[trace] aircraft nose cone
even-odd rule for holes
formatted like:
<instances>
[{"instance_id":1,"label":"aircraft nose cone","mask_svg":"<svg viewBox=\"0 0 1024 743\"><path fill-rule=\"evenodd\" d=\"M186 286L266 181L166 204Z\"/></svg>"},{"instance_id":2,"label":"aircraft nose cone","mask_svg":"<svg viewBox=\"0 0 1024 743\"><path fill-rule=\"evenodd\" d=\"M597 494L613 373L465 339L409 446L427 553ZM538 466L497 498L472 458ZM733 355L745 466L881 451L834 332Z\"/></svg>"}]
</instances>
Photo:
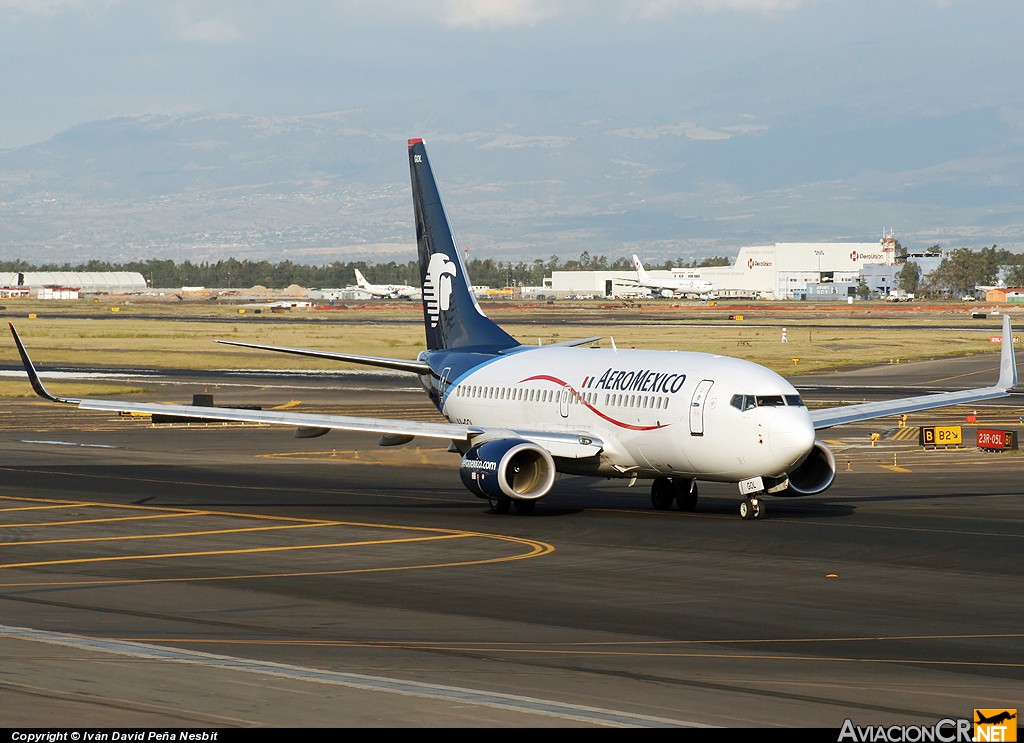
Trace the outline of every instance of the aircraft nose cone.
<instances>
[{"instance_id":1,"label":"aircraft nose cone","mask_svg":"<svg viewBox=\"0 0 1024 743\"><path fill-rule=\"evenodd\" d=\"M811 449L815 440L815 431L809 416L804 409L788 409L784 411L778 410L769 427L769 441L771 449L776 453L782 455L787 455L797 460L806 455Z\"/></svg>"}]
</instances>

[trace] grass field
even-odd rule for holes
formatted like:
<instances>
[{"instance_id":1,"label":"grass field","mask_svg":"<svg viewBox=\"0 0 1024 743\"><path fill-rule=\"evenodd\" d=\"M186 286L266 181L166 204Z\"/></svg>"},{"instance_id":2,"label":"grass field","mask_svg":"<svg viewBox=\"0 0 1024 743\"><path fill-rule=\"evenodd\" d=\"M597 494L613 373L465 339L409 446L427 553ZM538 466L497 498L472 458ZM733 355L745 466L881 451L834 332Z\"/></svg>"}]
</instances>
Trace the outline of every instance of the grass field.
<instances>
[{"instance_id":1,"label":"grass field","mask_svg":"<svg viewBox=\"0 0 1024 743\"><path fill-rule=\"evenodd\" d=\"M525 304L484 304L484 310L518 340L533 345L601 335L600 347L688 350L727 355L755 361L788 376L869 364L894 363L936 357L990 354L996 370L998 347L990 338L1001 333L1001 311L1010 312L1016 326L1024 329L1024 308L981 308L954 303L926 307L865 302L852 306L780 302L733 305L678 305L653 303L638 308L598 301ZM413 359L424 345L419 306L408 303L363 303L344 308L271 311L207 302L147 302L108 299L59 302L11 301L0 314L16 324L37 366L135 368L260 369L333 369L340 363L242 349L213 342L221 339ZM59 390L65 395L129 394L133 389L82 384L76 392L67 384ZM20 362L12 339L0 344L0 363L14 366ZM24 382L2 381L0 396L32 394ZM972 312L985 312L986 318L972 317Z\"/></svg>"}]
</instances>

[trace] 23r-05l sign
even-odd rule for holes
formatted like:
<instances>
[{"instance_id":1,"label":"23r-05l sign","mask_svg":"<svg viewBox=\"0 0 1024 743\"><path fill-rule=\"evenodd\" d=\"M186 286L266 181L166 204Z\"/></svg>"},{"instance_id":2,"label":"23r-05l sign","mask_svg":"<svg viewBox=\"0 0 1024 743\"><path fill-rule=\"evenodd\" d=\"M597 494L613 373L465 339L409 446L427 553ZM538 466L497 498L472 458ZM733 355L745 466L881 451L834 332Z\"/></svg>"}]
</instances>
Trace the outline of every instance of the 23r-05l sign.
<instances>
[{"instance_id":1,"label":"23r-05l sign","mask_svg":"<svg viewBox=\"0 0 1024 743\"><path fill-rule=\"evenodd\" d=\"M1017 438L1014 431L1010 430L994 429L985 429L979 428L977 431L977 445L979 449L994 451L1017 450Z\"/></svg>"}]
</instances>

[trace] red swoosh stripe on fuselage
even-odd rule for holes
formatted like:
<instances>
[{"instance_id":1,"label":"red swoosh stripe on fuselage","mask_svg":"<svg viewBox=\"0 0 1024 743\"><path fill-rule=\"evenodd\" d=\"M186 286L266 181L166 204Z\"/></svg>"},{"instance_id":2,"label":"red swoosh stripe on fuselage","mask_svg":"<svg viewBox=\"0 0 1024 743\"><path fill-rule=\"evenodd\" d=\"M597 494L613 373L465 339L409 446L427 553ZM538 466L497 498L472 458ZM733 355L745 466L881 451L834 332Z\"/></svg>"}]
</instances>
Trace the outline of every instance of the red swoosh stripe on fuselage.
<instances>
[{"instance_id":1,"label":"red swoosh stripe on fuselage","mask_svg":"<svg viewBox=\"0 0 1024 743\"><path fill-rule=\"evenodd\" d=\"M576 389L562 380L549 375L537 375L524 379L519 383L536 380L550 381L562 387L569 387L572 393L576 396L578 401L585 406L595 414L616 426L627 429L641 431L656 430L667 426L671 424L664 424L649 426L641 426L629 424L616 420L605 414L587 402Z\"/></svg>"}]
</instances>

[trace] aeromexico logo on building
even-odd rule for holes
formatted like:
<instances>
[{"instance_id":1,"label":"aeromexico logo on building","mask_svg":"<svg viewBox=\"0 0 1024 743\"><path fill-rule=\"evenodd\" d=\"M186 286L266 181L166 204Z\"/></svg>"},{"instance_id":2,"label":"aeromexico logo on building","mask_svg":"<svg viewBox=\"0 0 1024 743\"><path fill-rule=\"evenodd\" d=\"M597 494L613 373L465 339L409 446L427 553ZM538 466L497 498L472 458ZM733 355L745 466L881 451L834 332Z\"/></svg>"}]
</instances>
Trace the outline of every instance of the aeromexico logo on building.
<instances>
[{"instance_id":1,"label":"aeromexico logo on building","mask_svg":"<svg viewBox=\"0 0 1024 743\"><path fill-rule=\"evenodd\" d=\"M446 255L442 253L433 253L430 259L423 285L423 298L431 328L436 327L441 313L450 309L452 290L452 279L457 276L457 270L454 262Z\"/></svg>"}]
</instances>

